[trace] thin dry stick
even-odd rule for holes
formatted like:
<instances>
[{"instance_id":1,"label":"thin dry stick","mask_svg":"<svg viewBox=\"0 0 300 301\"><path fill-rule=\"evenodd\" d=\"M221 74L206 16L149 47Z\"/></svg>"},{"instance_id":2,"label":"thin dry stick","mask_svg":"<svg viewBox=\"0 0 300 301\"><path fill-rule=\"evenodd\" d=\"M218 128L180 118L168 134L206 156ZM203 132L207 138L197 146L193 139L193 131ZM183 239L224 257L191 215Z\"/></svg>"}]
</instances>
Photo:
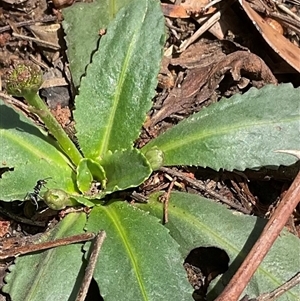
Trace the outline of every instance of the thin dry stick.
<instances>
[{"instance_id":1,"label":"thin dry stick","mask_svg":"<svg viewBox=\"0 0 300 301\"><path fill-rule=\"evenodd\" d=\"M208 3L208 4L204 6L203 11L205 11L211 7L217 4L217 3L223 1L221 0L212 0L212 1Z\"/></svg>"},{"instance_id":2,"label":"thin dry stick","mask_svg":"<svg viewBox=\"0 0 300 301\"><path fill-rule=\"evenodd\" d=\"M219 297L216 298L215 301L237 301L253 275L265 256L284 227L293 211L300 201L300 172L299 172L286 194L265 227L262 233L238 270Z\"/></svg>"},{"instance_id":3,"label":"thin dry stick","mask_svg":"<svg viewBox=\"0 0 300 301\"><path fill-rule=\"evenodd\" d=\"M25 104L11 96L6 94L7 93L0 92L0 96L3 101L7 104L20 112L27 118L29 118L28 117L38 125L44 127L42 120L28 109L28 105Z\"/></svg>"},{"instance_id":4,"label":"thin dry stick","mask_svg":"<svg viewBox=\"0 0 300 301\"><path fill-rule=\"evenodd\" d=\"M294 13L284 5L279 3L276 1L277 6L283 11L287 14L291 16L293 18L299 22L300 22L300 17L296 14Z\"/></svg>"},{"instance_id":5,"label":"thin dry stick","mask_svg":"<svg viewBox=\"0 0 300 301\"><path fill-rule=\"evenodd\" d=\"M47 41L24 35L18 34L13 32L12 35L13 36L20 39L32 41L42 46L47 47L54 50L58 50L60 49L60 45L55 44Z\"/></svg>"},{"instance_id":6,"label":"thin dry stick","mask_svg":"<svg viewBox=\"0 0 300 301\"><path fill-rule=\"evenodd\" d=\"M22 109L22 110L28 112L29 114L28 106L15 98L7 94L0 91L0 95L1 99L9 105L15 106Z\"/></svg>"},{"instance_id":7,"label":"thin dry stick","mask_svg":"<svg viewBox=\"0 0 300 301\"><path fill-rule=\"evenodd\" d=\"M179 172L169 168L161 167L160 170L161 171L169 174L183 180L185 182L194 187L206 192L208 194L212 197L215 198L237 210L246 214L249 214L250 211L243 207L231 201L230 200L214 191L207 189L207 187L199 182L199 181L192 179Z\"/></svg>"},{"instance_id":8,"label":"thin dry stick","mask_svg":"<svg viewBox=\"0 0 300 301\"><path fill-rule=\"evenodd\" d=\"M270 17L283 21L288 22L286 23L291 24L299 28L299 22L296 20L288 16L281 14L277 12L268 11L267 13L269 17ZM251 7L252 8L256 11L265 15L266 11L263 7L260 7L252 3L249 3Z\"/></svg>"},{"instance_id":9,"label":"thin dry stick","mask_svg":"<svg viewBox=\"0 0 300 301\"><path fill-rule=\"evenodd\" d=\"M217 11L214 15L207 20L189 39L187 39L180 45L179 50L178 52L180 53L184 51L185 50L204 33L217 22L218 22L221 16L221 11Z\"/></svg>"},{"instance_id":10,"label":"thin dry stick","mask_svg":"<svg viewBox=\"0 0 300 301\"><path fill-rule=\"evenodd\" d=\"M57 16L49 16L39 20L28 20L17 23L14 24L16 28L24 26L27 26L32 25L38 23L45 23L52 22L57 20ZM11 29L11 26L9 25L7 25L0 28L0 33L7 31Z\"/></svg>"},{"instance_id":11,"label":"thin dry stick","mask_svg":"<svg viewBox=\"0 0 300 301\"><path fill-rule=\"evenodd\" d=\"M83 234L75 235L68 237L55 240L51 241L42 242L42 243L33 244L17 247L7 250L0 252L0 260L5 259L12 257L16 257L20 255L48 249L61 246L77 243L86 241L91 240L95 237L95 233L85 233Z\"/></svg>"},{"instance_id":12,"label":"thin dry stick","mask_svg":"<svg viewBox=\"0 0 300 301\"><path fill-rule=\"evenodd\" d=\"M86 268L85 273L80 289L78 293L75 301L84 301L86 297L94 271L100 251L101 248L104 240L106 236L106 232L104 231L100 231L97 235L94 241L91 254L89 258L89 262Z\"/></svg>"},{"instance_id":13,"label":"thin dry stick","mask_svg":"<svg viewBox=\"0 0 300 301\"><path fill-rule=\"evenodd\" d=\"M187 47L193 43L195 41L204 33L217 22L218 22L221 17L221 14L225 12L225 10L234 2L231 0L229 1L227 1L222 8L210 17L190 38L186 40L180 45L178 53L179 52L180 53L187 49Z\"/></svg>"},{"instance_id":14,"label":"thin dry stick","mask_svg":"<svg viewBox=\"0 0 300 301\"><path fill-rule=\"evenodd\" d=\"M257 299L257 301L270 301L274 300L280 296L293 287L299 284L300 282L300 272L298 272L290 279L282 285L277 288L269 293L267 293L260 295Z\"/></svg>"}]
</instances>

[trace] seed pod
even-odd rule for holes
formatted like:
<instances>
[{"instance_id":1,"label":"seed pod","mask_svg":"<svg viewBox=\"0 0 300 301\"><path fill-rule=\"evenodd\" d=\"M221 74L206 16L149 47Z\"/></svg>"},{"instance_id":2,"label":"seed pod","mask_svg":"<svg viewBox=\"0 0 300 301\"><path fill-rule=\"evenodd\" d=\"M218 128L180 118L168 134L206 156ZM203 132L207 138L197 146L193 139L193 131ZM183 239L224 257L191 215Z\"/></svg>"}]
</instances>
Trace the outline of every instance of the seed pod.
<instances>
[{"instance_id":1,"label":"seed pod","mask_svg":"<svg viewBox=\"0 0 300 301\"><path fill-rule=\"evenodd\" d=\"M6 89L8 93L14 96L23 96L28 93L37 93L39 89L43 82L43 78L42 73L39 67L33 63L29 61L19 61L14 64L14 68L9 70L4 76L4 80L6 84Z\"/></svg>"},{"instance_id":2,"label":"seed pod","mask_svg":"<svg viewBox=\"0 0 300 301\"><path fill-rule=\"evenodd\" d=\"M45 193L43 198L45 203L49 206L48 207L54 210L60 210L64 209L68 206L75 206L79 204L64 191L60 189L50 189L45 192Z\"/></svg>"},{"instance_id":3,"label":"seed pod","mask_svg":"<svg viewBox=\"0 0 300 301\"><path fill-rule=\"evenodd\" d=\"M145 156L150 164L152 169L153 170L157 170L161 167L163 166L164 157L164 153L156 147L154 147L150 149L145 153Z\"/></svg>"}]
</instances>

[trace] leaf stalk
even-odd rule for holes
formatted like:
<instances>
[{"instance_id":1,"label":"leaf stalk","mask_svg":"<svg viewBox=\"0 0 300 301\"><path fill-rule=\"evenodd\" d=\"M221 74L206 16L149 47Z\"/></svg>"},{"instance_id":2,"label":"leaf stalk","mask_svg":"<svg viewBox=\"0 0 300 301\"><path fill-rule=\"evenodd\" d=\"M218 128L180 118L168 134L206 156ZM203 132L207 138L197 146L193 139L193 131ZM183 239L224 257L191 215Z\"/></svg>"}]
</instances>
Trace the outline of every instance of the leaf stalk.
<instances>
[{"instance_id":1,"label":"leaf stalk","mask_svg":"<svg viewBox=\"0 0 300 301\"><path fill-rule=\"evenodd\" d=\"M26 100L30 106L34 107L34 113L38 115L45 124L47 128L56 139L63 150L67 156L71 159L73 163L77 166L82 158L82 156L78 150L75 145L66 133L62 127L50 111L47 106L37 93L31 92L27 92L22 95Z\"/></svg>"}]
</instances>

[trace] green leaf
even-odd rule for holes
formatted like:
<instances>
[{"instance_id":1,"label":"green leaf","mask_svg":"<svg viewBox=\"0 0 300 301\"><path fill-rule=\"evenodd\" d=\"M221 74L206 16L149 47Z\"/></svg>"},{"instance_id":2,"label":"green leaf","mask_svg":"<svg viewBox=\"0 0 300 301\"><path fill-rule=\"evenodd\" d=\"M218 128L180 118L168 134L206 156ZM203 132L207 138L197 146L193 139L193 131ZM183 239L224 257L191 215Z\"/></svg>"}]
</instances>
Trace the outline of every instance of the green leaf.
<instances>
[{"instance_id":1,"label":"green leaf","mask_svg":"<svg viewBox=\"0 0 300 301\"><path fill-rule=\"evenodd\" d=\"M246 216L229 210L224 206L216 203L212 201L196 195L178 192L173 192L170 197L168 209L169 221L165 226L170 230L170 235L179 243L182 256L185 258L192 249L201 246L215 246L225 250L228 254L231 260L229 270L225 273L212 290L209 295L209 300L214 300L228 282L244 259L259 236L267 221L263 219L250 216ZM286 231L283 231L258 269L243 294L247 293L250 297L254 297L260 294L274 289L292 277L298 271L299 266L295 265L295 258L299 258L300 248L300 242L298 238ZM162 218L163 210L161 202L153 195L148 204L137 204L138 207L149 212L153 215ZM285 294L277 300L284 301L294 301L298 300L299 290L296 287Z\"/></svg>"},{"instance_id":2,"label":"green leaf","mask_svg":"<svg viewBox=\"0 0 300 301\"><path fill-rule=\"evenodd\" d=\"M103 195L100 194L99 198L98 195L96 200L94 196L89 197L89 196L72 195L70 198L74 203L75 201L87 207L93 207L93 206L102 204L105 201L99 199L102 198L106 195L105 194L104 192Z\"/></svg>"},{"instance_id":3,"label":"green leaf","mask_svg":"<svg viewBox=\"0 0 300 301\"><path fill-rule=\"evenodd\" d=\"M132 150L117 151L113 153L109 153L99 162L104 169L106 173L107 179L107 188L103 191L107 194L115 191L124 190L131 187L135 187L141 184L149 177L152 172L152 170L149 163L144 156L139 150L135 149L130 149Z\"/></svg>"},{"instance_id":4,"label":"green leaf","mask_svg":"<svg viewBox=\"0 0 300 301\"><path fill-rule=\"evenodd\" d=\"M77 185L79 189L82 193L88 192L90 190L93 179L93 176L91 172L88 167L88 160L90 159L84 159L86 158L82 159L77 167Z\"/></svg>"},{"instance_id":5,"label":"green leaf","mask_svg":"<svg viewBox=\"0 0 300 301\"><path fill-rule=\"evenodd\" d=\"M101 206L93 208L87 223L87 230L97 232L101 229L106 230L107 236L102 247L99 259L95 270L94 277L98 284L101 290L101 294L106 301L114 300L147 300L151 301L160 300L174 300L172 301L192 300L192 288L188 282L186 274L183 268L183 261L178 251L178 246L170 236L164 227L158 223L157 219L123 202L114 202L107 206Z\"/></svg>"},{"instance_id":6,"label":"green leaf","mask_svg":"<svg viewBox=\"0 0 300 301\"><path fill-rule=\"evenodd\" d=\"M0 98L0 135L1 139L0 156L1 160L0 167L5 168L9 167L15 170L4 173L0 181L0 198L5 201L11 201L16 199L23 200L27 192L32 192L35 185L38 180L51 177L45 186L48 188L60 188L68 192L75 192L76 188L71 176L75 176L69 160L60 150L56 142L44 132L43 132L30 120L26 118L10 107L5 105ZM42 192L47 189L43 186Z\"/></svg>"},{"instance_id":7,"label":"green leaf","mask_svg":"<svg viewBox=\"0 0 300 301\"><path fill-rule=\"evenodd\" d=\"M90 190L93 179L100 181L103 188L104 187L105 189L106 181L106 177L105 172L102 166L98 163L90 159L83 158L80 162L77 168L77 185L80 191L84 193L89 191Z\"/></svg>"},{"instance_id":8,"label":"green leaf","mask_svg":"<svg viewBox=\"0 0 300 301\"><path fill-rule=\"evenodd\" d=\"M258 90L253 88L243 95L235 95L229 99L223 99L218 103L212 105L191 116L152 141L141 150L145 153L154 145L164 152L164 165L186 165L207 166L217 170L221 168L229 170L237 169L242 171L246 168L258 168L262 166L270 166L289 165L295 163L297 159L287 155L275 152L276 150L293 149L298 149L300 144L300 119L299 100L300 88L294 89L291 84L283 84L278 86L268 85Z\"/></svg>"},{"instance_id":9,"label":"green leaf","mask_svg":"<svg viewBox=\"0 0 300 301\"><path fill-rule=\"evenodd\" d=\"M55 248L45 251L20 257L15 260L15 264L10 268L11 272L6 276L5 280L7 283L3 288L4 292L9 294L13 301L30 301L53 300L74 300L79 289L80 283L83 277L84 269L85 268L82 264L82 244L75 244ZM82 233L86 221L86 217L84 213L70 213L52 230L42 236L41 241L47 241Z\"/></svg>"},{"instance_id":10,"label":"green leaf","mask_svg":"<svg viewBox=\"0 0 300 301\"><path fill-rule=\"evenodd\" d=\"M97 49L97 45L99 38L99 29L105 29L109 23L115 16L118 10L131 1L132 0L96 0L90 3L76 3L73 5L64 9L63 10L64 21L62 23L65 33L66 33L67 51L73 82L76 88L80 83L80 78L84 75L86 67L91 61L92 53Z\"/></svg>"},{"instance_id":11,"label":"green leaf","mask_svg":"<svg viewBox=\"0 0 300 301\"><path fill-rule=\"evenodd\" d=\"M138 137L140 129L151 106L151 99L154 95L161 60L164 29L164 21L159 1L153 0L134 0L124 9L120 10L116 17L109 25L106 35L102 37L98 51L94 54L92 64L87 67L87 76L82 79L79 96L76 97L76 108L74 115L76 122L77 136L85 156L94 159L101 159L109 150L113 151L132 147L134 140Z\"/></svg>"},{"instance_id":12,"label":"green leaf","mask_svg":"<svg viewBox=\"0 0 300 301\"><path fill-rule=\"evenodd\" d=\"M106 186L102 185L103 189L97 192L83 196L74 194L69 197L84 205L90 207L100 203L100 199L104 198L105 195L118 191L124 190L131 187L135 187L141 184L151 175L152 171L150 164L145 157L139 150L135 149L129 149L131 150L115 151L114 153L110 152L100 161L100 164L89 159L85 159L81 162L89 163L92 162L99 165L104 171L106 178L105 182ZM91 174L88 166L88 175L86 183L90 183L88 178ZM81 169L80 173L84 173L85 169ZM84 177L79 179L84 183Z\"/></svg>"}]
</instances>

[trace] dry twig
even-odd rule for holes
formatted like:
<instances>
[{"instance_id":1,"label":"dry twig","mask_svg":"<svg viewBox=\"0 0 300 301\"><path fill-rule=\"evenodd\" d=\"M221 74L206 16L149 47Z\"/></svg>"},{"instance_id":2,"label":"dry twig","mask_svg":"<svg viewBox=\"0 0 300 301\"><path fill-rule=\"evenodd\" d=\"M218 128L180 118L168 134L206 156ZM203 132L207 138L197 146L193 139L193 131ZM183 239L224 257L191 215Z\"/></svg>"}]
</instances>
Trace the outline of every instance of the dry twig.
<instances>
[{"instance_id":1,"label":"dry twig","mask_svg":"<svg viewBox=\"0 0 300 301\"><path fill-rule=\"evenodd\" d=\"M84 277L82 281L80 289L78 293L75 301L84 301L86 297L94 271L102 245L106 236L106 232L104 231L100 231L97 235L94 241L91 254L89 258L89 262L86 268Z\"/></svg>"},{"instance_id":2,"label":"dry twig","mask_svg":"<svg viewBox=\"0 0 300 301\"><path fill-rule=\"evenodd\" d=\"M225 301L229 300L234 301L238 300L243 291L258 267L277 238L284 227L293 211L300 201L300 171L279 205L265 227L259 238L256 242L238 270L219 297L214 301Z\"/></svg>"}]
</instances>

